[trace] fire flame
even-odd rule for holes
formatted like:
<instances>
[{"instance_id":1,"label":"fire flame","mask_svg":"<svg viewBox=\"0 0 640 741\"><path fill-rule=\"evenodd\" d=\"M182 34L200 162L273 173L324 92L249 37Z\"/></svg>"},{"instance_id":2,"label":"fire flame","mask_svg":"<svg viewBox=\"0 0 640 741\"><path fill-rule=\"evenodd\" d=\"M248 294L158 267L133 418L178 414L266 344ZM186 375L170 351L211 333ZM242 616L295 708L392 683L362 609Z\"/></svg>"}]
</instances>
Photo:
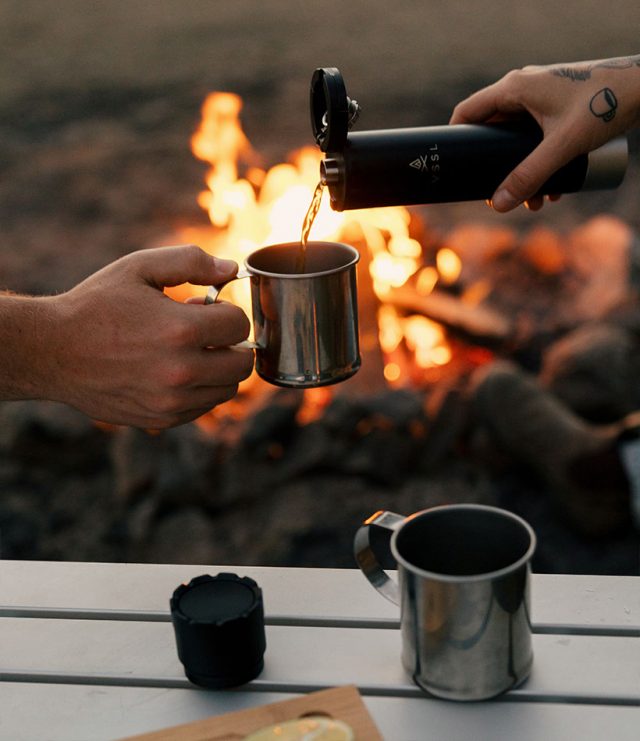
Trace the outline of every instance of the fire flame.
<instances>
[{"instance_id":1,"label":"fire flame","mask_svg":"<svg viewBox=\"0 0 640 741\"><path fill-rule=\"evenodd\" d=\"M299 240L303 221L319 177L320 152L314 147L306 147L292 153L290 162L277 164L265 170L240 125L242 101L236 94L215 92L207 96L202 108L202 120L191 141L193 154L210 165L206 178L207 189L199 194L198 203L208 214L214 229L207 230L187 229L182 234L186 241L196 242L212 254L242 263L251 252L264 245ZM423 296L431 292L438 283L449 284L456 280L461 268L459 259L453 250L444 247L437 253L435 266L424 266L422 244L410 236L411 213L404 207L377 208L339 213L332 211L325 196L312 228L311 239L349 241L349 236L356 235L365 242L370 252L370 273L375 293L380 300L378 317L380 346L387 359L384 374L390 384L402 383L402 368L393 358L395 352L402 344L413 353L415 362L422 369L449 363L452 354L441 326L422 316L404 316L385 300L394 289L403 285L414 276L416 290ZM225 298L241 306L251 317L249 289L246 281L236 281L225 287ZM203 290L189 285L169 292L175 299L199 293Z\"/></svg>"}]
</instances>

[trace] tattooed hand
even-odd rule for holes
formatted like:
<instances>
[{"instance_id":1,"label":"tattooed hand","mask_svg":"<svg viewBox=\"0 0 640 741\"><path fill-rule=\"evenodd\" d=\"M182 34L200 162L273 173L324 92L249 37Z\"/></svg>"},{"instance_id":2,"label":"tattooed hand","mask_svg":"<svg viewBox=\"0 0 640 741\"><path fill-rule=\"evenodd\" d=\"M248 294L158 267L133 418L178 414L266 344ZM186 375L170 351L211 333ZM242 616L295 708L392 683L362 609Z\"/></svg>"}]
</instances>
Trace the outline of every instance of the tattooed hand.
<instances>
[{"instance_id":1,"label":"tattooed hand","mask_svg":"<svg viewBox=\"0 0 640 741\"><path fill-rule=\"evenodd\" d=\"M543 131L544 137L540 145L512 171L497 189L491 201L494 210L506 212L523 203L535 211L542 206L543 198L537 193L551 175L578 155L592 151L614 137L640 124L640 60L639 56L544 66L530 66L510 72L497 82L475 93L457 105L450 120L450 124L493 122L527 116L533 117Z\"/></svg>"}]
</instances>

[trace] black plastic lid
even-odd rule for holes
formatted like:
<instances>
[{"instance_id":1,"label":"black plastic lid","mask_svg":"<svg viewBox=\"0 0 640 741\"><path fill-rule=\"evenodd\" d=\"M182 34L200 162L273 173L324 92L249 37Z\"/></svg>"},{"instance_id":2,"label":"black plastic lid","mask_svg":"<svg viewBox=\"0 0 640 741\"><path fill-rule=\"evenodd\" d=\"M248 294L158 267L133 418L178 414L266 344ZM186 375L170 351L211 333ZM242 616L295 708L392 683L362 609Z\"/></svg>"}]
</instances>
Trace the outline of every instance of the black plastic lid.
<instances>
[{"instance_id":1,"label":"black plastic lid","mask_svg":"<svg viewBox=\"0 0 640 741\"><path fill-rule=\"evenodd\" d=\"M170 606L179 657L184 667L186 676L193 682L199 685L216 689L241 685L255 678L262 671L264 664L263 657L266 646L262 592L254 580L231 573L220 573L215 576L207 575L198 576L175 590L170 601Z\"/></svg>"},{"instance_id":2,"label":"black plastic lid","mask_svg":"<svg viewBox=\"0 0 640 741\"><path fill-rule=\"evenodd\" d=\"M343 79L339 70L334 67L316 68L311 79L310 100L311 124L314 137L321 150L325 152L341 151L344 147L349 132L349 101Z\"/></svg>"}]
</instances>

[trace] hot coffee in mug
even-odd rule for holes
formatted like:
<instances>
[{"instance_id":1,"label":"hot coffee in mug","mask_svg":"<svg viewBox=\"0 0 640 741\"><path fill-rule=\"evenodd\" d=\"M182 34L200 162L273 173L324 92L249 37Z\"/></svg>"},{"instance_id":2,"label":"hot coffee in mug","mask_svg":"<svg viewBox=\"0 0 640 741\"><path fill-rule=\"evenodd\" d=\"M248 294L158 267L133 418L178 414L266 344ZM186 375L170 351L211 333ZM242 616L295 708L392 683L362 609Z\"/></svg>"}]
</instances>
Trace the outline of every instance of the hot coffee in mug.
<instances>
[{"instance_id":1,"label":"hot coffee in mug","mask_svg":"<svg viewBox=\"0 0 640 741\"><path fill-rule=\"evenodd\" d=\"M332 384L345 380L357 372L361 363L359 352L356 271L359 254L356 249L346 244L334 242L309 241L303 250L300 242L271 245L253 252L245 259L245 269L239 272L237 278L250 278L256 357L256 371L265 380L279 386L308 388ZM212 286L207 295L206 303L216 302L222 286Z\"/></svg>"}]
</instances>

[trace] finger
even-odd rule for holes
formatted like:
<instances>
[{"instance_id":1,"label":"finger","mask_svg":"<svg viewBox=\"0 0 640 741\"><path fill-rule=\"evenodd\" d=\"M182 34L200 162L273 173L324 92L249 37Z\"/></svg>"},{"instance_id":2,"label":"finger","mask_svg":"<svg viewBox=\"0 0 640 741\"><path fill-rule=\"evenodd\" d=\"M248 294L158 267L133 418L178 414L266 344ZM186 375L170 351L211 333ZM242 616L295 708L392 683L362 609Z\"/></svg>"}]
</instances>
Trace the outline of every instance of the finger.
<instances>
[{"instance_id":1,"label":"finger","mask_svg":"<svg viewBox=\"0 0 640 741\"><path fill-rule=\"evenodd\" d=\"M204 387L190 390L184 397L183 403L174 414L166 415L181 418L187 417L190 419L200 416L213 408L230 400L237 394L238 388L238 384L229 384L224 386Z\"/></svg>"},{"instance_id":2,"label":"finger","mask_svg":"<svg viewBox=\"0 0 640 741\"><path fill-rule=\"evenodd\" d=\"M455 107L448 123L452 125L485 121L497 112L495 96L491 94L489 87L475 93L466 99L458 103Z\"/></svg>"},{"instance_id":3,"label":"finger","mask_svg":"<svg viewBox=\"0 0 640 741\"><path fill-rule=\"evenodd\" d=\"M511 210L537 194L547 180L573 157L573 153L565 152L556 142L556 137L548 137L543 140L507 177L496 190L491 200L495 211L504 212Z\"/></svg>"},{"instance_id":4,"label":"finger","mask_svg":"<svg viewBox=\"0 0 640 741\"><path fill-rule=\"evenodd\" d=\"M254 365L254 351L247 348L228 347L224 348L210 348L199 351L191 360L191 379L189 389L222 387L237 384L251 375Z\"/></svg>"},{"instance_id":5,"label":"finger","mask_svg":"<svg viewBox=\"0 0 640 741\"><path fill-rule=\"evenodd\" d=\"M237 273L238 265L233 261L214 257L195 245L182 245L142 250L134 254L138 262L138 273L147 283L161 289L167 286L175 286L186 282L198 285L208 285L230 279Z\"/></svg>"},{"instance_id":6,"label":"finger","mask_svg":"<svg viewBox=\"0 0 640 741\"><path fill-rule=\"evenodd\" d=\"M134 426L150 430L157 430L170 428L185 424L200 418L209 413L217 406L228 401L236 395L238 388L234 386L221 390L207 403L203 407L191 408L167 415L151 417Z\"/></svg>"},{"instance_id":7,"label":"finger","mask_svg":"<svg viewBox=\"0 0 640 741\"><path fill-rule=\"evenodd\" d=\"M237 344L247 339L251 328L249 320L242 309L228 302L223 301L208 305L193 302L177 305L181 312L193 326L197 348L223 347Z\"/></svg>"},{"instance_id":8,"label":"finger","mask_svg":"<svg viewBox=\"0 0 640 741\"><path fill-rule=\"evenodd\" d=\"M455 107L449 122L451 124L475 123L487 121L502 114L509 114L520 113L524 111L524 107L512 97L505 95L502 80L478 91L462 101Z\"/></svg>"},{"instance_id":9,"label":"finger","mask_svg":"<svg viewBox=\"0 0 640 741\"><path fill-rule=\"evenodd\" d=\"M551 194L547 195L536 195L529 199L524 202L525 207L529 210L534 211L538 211L543 207L545 200L552 202L558 201L561 197L561 194Z\"/></svg>"},{"instance_id":10,"label":"finger","mask_svg":"<svg viewBox=\"0 0 640 741\"><path fill-rule=\"evenodd\" d=\"M231 347L229 348L215 348L204 351L203 358L207 364L207 369L211 369L210 383L217 386L222 385L236 384L248 378L252 373L254 368L255 354L253 350L248 348ZM210 366L215 363L215 372Z\"/></svg>"},{"instance_id":11,"label":"finger","mask_svg":"<svg viewBox=\"0 0 640 741\"><path fill-rule=\"evenodd\" d=\"M540 195L534 195L534 196L524 201L524 205L528 210L533 211L539 211L543 207L544 203L544 196Z\"/></svg>"}]
</instances>

